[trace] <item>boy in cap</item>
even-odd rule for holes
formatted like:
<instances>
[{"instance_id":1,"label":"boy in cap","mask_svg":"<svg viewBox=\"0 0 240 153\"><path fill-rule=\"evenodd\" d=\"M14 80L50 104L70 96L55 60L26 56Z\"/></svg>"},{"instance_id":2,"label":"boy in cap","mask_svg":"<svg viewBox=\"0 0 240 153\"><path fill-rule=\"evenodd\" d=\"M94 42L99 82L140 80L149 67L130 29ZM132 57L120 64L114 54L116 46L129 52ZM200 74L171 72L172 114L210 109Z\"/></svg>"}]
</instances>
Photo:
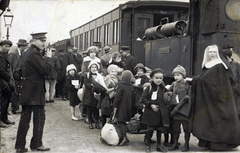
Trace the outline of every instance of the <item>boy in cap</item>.
<instances>
[{"instance_id":1,"label":"boy in cap","mask_svg":"<svg viewBox=\"0 0 240 153\"><path fill-rule=\"evenodd\" d=\"M108 64L112 56L112 51L111 50L113 49L108 46L105 46L103 49L105 54L100 58L102 63L103 69L103 74L106 75L107 75L107 70Z\"/></svg>"},{"instance_id":2,"label":"boy in cap","mask_svg":"<svg viewBox=\"0 0 240 153\"><path fill-rule=\"evenodd\" d=\"M8 55L8 50L9 52L11 45L12 47L12 42L8 40L4 40L0 42L0 77L1 83L0 81L1 86L1 90L0 94L1 98L1 103L0 107L1 111L0 126L2 128L8 127L7 126L7 124L14 124L14 122L9 121L8 118L8 109L10 101L11 93L14 91L15 85L9 60Z\"/></svg>"},{"instance_id":3,"label":"boy in cap","mask_svg":"<svg viewBox=\"0 0 240 153\"><path fill-rule=\"evenodd\" d=\"M22 71L22 84L20 92L20 105L22 105L22 112L17 133L15 148L16 148L16 152L26 152L29 150L25 148L26 142L26 137L29 127L29 125L31 118L33 112L33 136L30 143L30 149L38 151L49 151L50 148L43 146L42 139L45 120L45 102L44 77L50 73L53 66L52 65L50 58L52 54L50 50L47 50L46 55L47 57L45 62L43 58L41 52L44 50L46 41L46 32L42 33L35 33L31 34L33 40L31 45L28 49L24 54L22 64L21 63Z\"/></svg>"}]
</instances>

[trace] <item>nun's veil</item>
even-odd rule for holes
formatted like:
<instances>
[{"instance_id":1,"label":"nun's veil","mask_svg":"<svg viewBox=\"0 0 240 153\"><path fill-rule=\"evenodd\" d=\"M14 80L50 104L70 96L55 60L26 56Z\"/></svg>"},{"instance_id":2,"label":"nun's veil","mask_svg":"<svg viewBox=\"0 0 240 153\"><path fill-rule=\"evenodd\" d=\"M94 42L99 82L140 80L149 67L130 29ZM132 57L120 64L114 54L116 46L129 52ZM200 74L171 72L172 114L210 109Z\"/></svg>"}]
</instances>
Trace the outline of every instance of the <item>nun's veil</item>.
<instances>
[{"instance_id":1,"label":"nun's veil","mask_svg":"<svg viewBox=\"0 0 240 153\"><path fill-rule=\"evenodd\" d=\"M222 51L220 47L214 44L212 45L210 45L205 49L204 54L202 65L202 68L204 68L206 63L210 61L211 60L208 53L210 48L215 48L217 50L217 54L218 58L222 64L223 64L226 69L230 68L230 64L227 60L225 56L224 56Z\"/></svg>"}]
</instances>

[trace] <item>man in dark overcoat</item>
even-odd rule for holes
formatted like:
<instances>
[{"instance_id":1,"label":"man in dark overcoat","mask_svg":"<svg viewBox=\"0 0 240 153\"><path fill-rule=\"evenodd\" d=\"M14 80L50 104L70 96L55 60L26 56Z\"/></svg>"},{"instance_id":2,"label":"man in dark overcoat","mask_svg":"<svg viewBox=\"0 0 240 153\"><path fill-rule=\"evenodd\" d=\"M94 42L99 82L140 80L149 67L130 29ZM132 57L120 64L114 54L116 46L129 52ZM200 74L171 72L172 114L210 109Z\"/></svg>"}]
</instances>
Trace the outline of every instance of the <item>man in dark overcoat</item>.
<instances>
[{"instance_id":1,"label":"man in dark overcoat","mask_svg":"<svg viewBox=\"0 0 240 153\"><path fill-rule=\"evenodd\" d=\"M135 58L130 54L130 47L128 46L122 46L120 52L123 58L122 61L123 62L125 66L125 70L129 70L134 74L135 74L134 69L137 64L137 62Z\"/></svg>"},{"instance_id":2,"label":"man in dark overcoat","mask_svg":"<svg viewBox=\"0 0 240 153\"><path fill-rule=\"evenodd\" d=\"M1 104L1 112L0 127L6 127L6 124L14 124L14 122L9 121L8 118L8 109L10 101L12 91L14 91L15 85L14 80L12 75L12 71L10 63L8 56L8 52L11 46L12 46L12 42L8 40L4 40L0 42L0 72L1 96L0 102Z\"/></svg>"},{"instance_id":3,"label":"man in dark overcoat","mask_svg":"<svg viewBox=\"0 0 240 153\"><path fill-rule=\"evenodd\" d=\"M49 151L51 148L44 147L42 141L43 131L45 120L45 94L44 77L50 73L52 69L53 65L50 58L52 55L51 50L47 50L46 55L48 58L44 61L41 53L45 47L46 37L46 33L35 33L31 34L33 40L31 45L28 49L23 56L23 60L21 64L22 72L22 84L20 92L20 105L22 105L22 111L18 129L15 147L17 150L17 152L26 152L29 150L25 148L26 140L26 136L28 131L32 113L33 113L33 135L31 140L30 145L31 150L42 151Z\"/></svg>"},{"instance_id":4,"label":"man in dark overcoat","mask_svg":"<svg viewBox=\"0 0 240 153\"><path fill-rule=\"evenodd\" d=\"M11 100L12 106L11 104L12 109L13 110L11 110L13 114L16 114L16 110L17 112L19 109L19 101L20 83L20 76L21 70L20 65L21 57L28 44L26 40L22 39L19 39L17 44L17 48L16 48L11 52L9 52L9 58L13 71L13 77L15 81L16 92L14 92L13 91Z\"/></svg>"}]
</instances>

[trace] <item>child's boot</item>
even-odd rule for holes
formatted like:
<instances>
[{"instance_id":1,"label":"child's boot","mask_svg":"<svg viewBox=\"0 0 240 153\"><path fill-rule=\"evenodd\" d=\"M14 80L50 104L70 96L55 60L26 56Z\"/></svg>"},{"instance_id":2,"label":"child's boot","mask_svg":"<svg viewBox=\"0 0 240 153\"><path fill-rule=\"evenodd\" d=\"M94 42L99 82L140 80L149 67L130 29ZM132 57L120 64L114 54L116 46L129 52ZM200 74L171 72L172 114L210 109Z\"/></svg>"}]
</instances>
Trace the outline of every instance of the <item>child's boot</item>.
<instances>
[{"instance_id":1,"label":"child's boot","mask_svg":"<svg viewBox=\"0 0 240 153\"><path fill-rule=\"evenodd\" d=\"M179 133L175 133L174 136L174 143L171 148L168 149L171 151L179 149L178 141L180 133L179 135Z\"/></svg>"},{"instance_id":2,"label":"child's boot","mask_svg":"<svg viewBox=\"0 0 240 153\"><path fill-rule=\"evenodd\" d=\"M190 137L190 133L185 133L185 143L183 147L182 151L185 152L189 151L189 143Z\"/></svg>"},{"instance_id":3,"label":"child's boot","mask_svg":"<svg viewBox=\"0 0 240 153\"><path fill-rule=\"evenodd\" d=\"M166 151L162 145L161 144L161 135L162 133L159 129L157 132L157 144L156 151L161 152L166 152Z\"/></svg>"},{"instance_id":4,"label":"child's boot","mask_svg":"<svg viewBox=\"0 0 240 153\"><path fill-rule=\"evenodd\" d=\"M164 146L171 147L172 145L172 144L168 142L169 138L169 134L167 133L168 134L164 134Z\"/></svg>"}]
</instances>

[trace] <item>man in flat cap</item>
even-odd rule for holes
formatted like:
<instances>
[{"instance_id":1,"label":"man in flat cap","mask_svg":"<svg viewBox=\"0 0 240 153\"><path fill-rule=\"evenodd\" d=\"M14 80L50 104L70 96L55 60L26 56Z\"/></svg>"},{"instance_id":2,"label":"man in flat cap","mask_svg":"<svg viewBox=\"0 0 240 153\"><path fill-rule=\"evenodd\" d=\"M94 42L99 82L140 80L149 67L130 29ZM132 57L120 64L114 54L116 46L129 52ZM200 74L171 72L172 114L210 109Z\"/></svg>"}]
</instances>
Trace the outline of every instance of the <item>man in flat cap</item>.
<instances>
[{"instance_id":1,"label":"man in flat cap","mask_svg":"<svg viewBox=\"0 0 240 153\"><path fill-rule=\"evenodd\" d=\"M130 70L134 75L134 69L137 63L136 59L130 54L130 47L128 46L122 46L120 52L123 58L123 60L122 60L125 66L125 69L128 70Z\"/></svg>"},{"instance_id":2,"label":"man in flat cap","mask_svg":"<svg viewBox=\"0 0 240 153\"><path fill-rule=\"evenodd\" d=\"M11 104L12 109L13 110L11 110L13 114L17 114L16 113L19 109L19 101L20 83L21 70L20 65L21 57L28 44L26 40L24 39L19 39L17 44L17 48L16 48L11 52L9 52L9 58L11 65L13 69L13 77L15 81L15 84L16 90L17 91L13 92L11 100L12 106Z\"/></svg>"},{"instance_id":3,"label":"man in flat cap","mask_svg":"<svg viewBox=\"0 0 240 153\"><path fill-rule=\"evenodd\" d=\"M105 54L100 58L102 63L103 69L103 74L106 75L107 75L107 68L109 64L109 62L112 56L112 48L108 47L110 46L105 46L103 49Z\"/></svg>"},{"instance_id":4,"label":"man in flat cap","mask_svg":"<svg viewBox=\"0 0 240 153\"><path fill-rule=\"evenodd\" d=\"M50 73L53 66L52 65L50 57L52 56L51 50L47 50L46 55L48 59L44 60L41 53L44 50L46 41L46 33L35 33L31 35L33 40L31 45L24 54L21 64L22 72L22 84L20 92L20 105L22 105L22 112L17 133L17 135L15 147L17 152L26 152L29 150L25 148L26 142L26 136L29 128L29 124L31 119L31 115L33 112L33 135L31 140L30 145L31 150L42 151L49 151L51 148L44 147L42 141L43 131L45 120L45 98L44 77Z\"/></svg>"},{"instance_id":5,"label":"man in flat cap","mask_svg":"<svg viewBox=\"0 0 240 153\"><path fill-rule=\"evenodd\" d=\"M12 92L14 91L15 85L12 73L12 70L8 56L8 50L9 52L11 45L12 47L12 42L8 40L4 40L0 42L0 83L1 87L0 98L0 106L1 110L0 127L2 128L7 127L6 124L14 124L14 122L9 121L8 118L8 109Z\"/></svg>"}]
</instances>

